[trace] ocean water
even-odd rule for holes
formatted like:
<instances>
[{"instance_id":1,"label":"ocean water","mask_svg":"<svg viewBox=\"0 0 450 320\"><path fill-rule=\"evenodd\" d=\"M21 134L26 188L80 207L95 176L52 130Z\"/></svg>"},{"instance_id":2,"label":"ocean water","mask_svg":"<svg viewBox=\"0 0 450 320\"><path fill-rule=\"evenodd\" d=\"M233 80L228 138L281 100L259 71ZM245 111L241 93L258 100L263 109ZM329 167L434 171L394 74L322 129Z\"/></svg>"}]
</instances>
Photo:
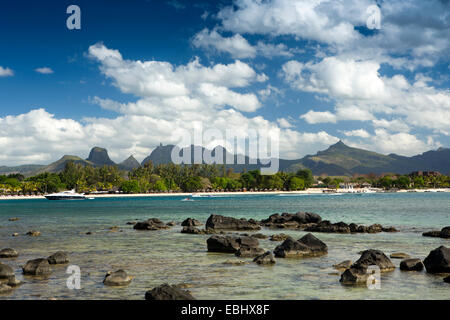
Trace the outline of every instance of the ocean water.
<instances>
[{"instance_id":1,"label":"ocean water","mask_svg":"<svg viewBox=\"0 0 450 320\"><path fill-rule=\"evenodd\" d=\"M21 253L17 259L0 259L14 268L17 278L25 283L0 299L143 299L145 291L163 283L184 284L197 299L450 299L450 286L442 281L443 275L430 275L425 272L403 272L398 269L381 275L381 289L370 290L365 287L350 287L339 284L340 273L332 268L333 264L349 259L355 262L359 257L358 251L370 248L383 250L387 255L393 252L403 252L423 260L432 249L441 245L450 246L450 240L424 237L420 233L450 225L450 193L397 193L393 194L334 195L298 195L292 196L258 195L221 196L213 198L197 198L193 201L181 201L183 197L151 197L105 198L81 201L15 200L0 200L0 248L12 247ZM357 234L352 235L316 233L314 234L328 245L328 254L320 257L296 259L277 259L275 266L259 266L246 259L250 264L238 266L224 265L224 261L237 258L231 254L207 253L206 241L208 235L180 234L180 223L189 216L205 222L211 213L262 220L272 213L312 211L333 222L341 221L367 225L377 223L387 226L395 226L401 233ZM81 268L81 290L71 290L67 288L66 266L54 266L52 275L45 279L21 275L21 268L28 260L48 256L60 249L69 253L70 263ZM126 222L151 218L156 217L166 222L174 221L179 224L169 230L153 231L136 231ZM107 271L124 268L134 279L128 287L113 288L104 286L102 281ZM263 234L286 233L298 239L307 232L261 229ZM271 251L280 243L267 240L260 240L260 246ZM43 232L39 237L24 236L32 228ZM120 232L109 232L112 226L120 227ZM19 221L8 221L12 217L20 217ZM392 259L397 268L401 260ZM18 237L10 236L15 232L20 233Z\"/></svg>"}]
</instances>

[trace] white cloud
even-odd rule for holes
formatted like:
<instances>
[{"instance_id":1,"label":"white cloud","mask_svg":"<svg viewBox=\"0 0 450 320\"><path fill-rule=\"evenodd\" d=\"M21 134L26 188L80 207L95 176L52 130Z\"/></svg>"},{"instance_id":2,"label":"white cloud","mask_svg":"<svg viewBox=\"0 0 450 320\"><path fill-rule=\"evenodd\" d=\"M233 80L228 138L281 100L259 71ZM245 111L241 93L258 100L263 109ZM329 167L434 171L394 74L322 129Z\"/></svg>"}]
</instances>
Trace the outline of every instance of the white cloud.
<instances>
[{"instance_id":1,"label":"white cloud","mask_svg":"<svg viewBox=\"0 0 450 320\"><path fill-rule=\"evenodd\" d=\"M355 142L349 141L348 143L353 146L370 150L377 150L382 153L387 154L393 153L408 156L416 155L422 153L431 149L435 149L441 145L433 141L433 139L427 139L427 142L423 142L413 135L408 133L390 133L384 129L376 129L375 134L367 139L369 141L359 142Z\"/></svg>"},{"instance_id":2,"label":"white cloud","mask_svg":"<svg viewBox=\"0 0 450 320\"><path fill-rule=\"evenodd\" d=\"M277 121L278 125L282 128L290 128L294 126L285 118L278 118Z\"/></svg>"},{"instance_id":3,"label":"white cloud","mask_svg":"<svg viewBox=\"0 0 450 320\"><path fill-rule=\"evenodd\" d=\"M332 113L328 111L320 112L311 110L304 114L300 116L300 117L310 124L325 123L329 122L334 123L338 122L337 121L337 116Z\"/></svg>"},{"instance_id":4,"label":"white cloud","mask_svg":"<svg viewBox=\"0 0 450 320\"><path fill-rule=\"evenodd\" d=\"M4 67L0 66L0 77L4 77L13 76L14 74L13 70L10 70L12 69L6 67L5 69Z\"/></svg>"},{"instance_id":5,"label":"white cloud","mask_svg":"<svg viewBox=\"0 0 450 320\"><path fill-rule=\"evenodd\" d=\"M271 58L277 56L291 57L293 55L292 51L284 43L273 44L260 41L254 46L253 46L243 37L239 34L235 34L230 37L225 37L218 33L216 29L210 31L205 28L194 36L191 43L196 47L219 52L220 53L228 53L234 58L240 59L253 58L259 55Z\"/></svg>"},{"instance_id":6,"label":"white cloud","mask_svg":"<svg viewBox=\"0 0 450 320\"><path fill-rule=\"evenodd\" d=\"M286 128L282 128L275 122L269 121L260 116L245 116L242 112L256 110L260 104L255 94L236 92L235 87L244 90L253 82L257 81L257 74L246 64L239 61L227 65L217 64L210 67L202 66L197 59L185 65L175 66L167 62L155 61L124 60L119 51L109 49L102 45L96 45L89 48L90 56L98 62L101 71L121 92L134 94L137 98L135 102L122 103L109 99L93 97L89 101L119 114L114 118L86 118L81 121L69 119L60 119L42 109L33 110L28 113L0 118L0 150L6 150L0 157L1 164L48 163L66 154L87 155L89 147L97 145L107 148L113 161L119 162L133 154L140 160L147 156L159 142L177 144L185 133L201 126L206 130L211 129L218 130L224 135L228 131L239 137L246 137L251 130L256 130L264 137L279 137L280 156L289 158L299 158L307 153L314 152L338 140L324 131L314 132L300 132ZM282 126L286 127L286 121L281 121Z\"/></svg>"},{"instance_id":7,"label":"white cloud","mask_svg":"<svg viewBox=\"0 0 450 320\"><path fill-rule=\"evenodd\" d=\"M341 131L345 136L349 137L353 137L368 138L371 136L366 130L362 129L355 129L357 130L345 131Z\"/></svg>"},{"instance_id":8,"label":"white cloud","mask_svg":"<svg viewBox=\"0 0 450 320\"><path fill-rule=\"evenodd\" d=\"M54 72L51 68L47 67L39 67L41 68L37 68L36 67L35 72L43 74L53 74Z\"/></svg>"},{"instance_id":9,"label":"white cloud","mask_svg":"<svg viewBox=\"0 0 450 320\"><path fill-rule=\"evenodd\" d=\"M412 127L420 127L429 129L446 135L450 134L448 127L450 120L450 89L438 89L430 85L428 79L421 76L415 79L415 83L409 83L403 75L381 76L379 72L380 65L372 61L358 61L340 57L328 57L316 63L311 62L304 64L297 61L290 61L283 65L281 75L294 88L302 91L319 93L335 101L335 113L318 113L312 110L301 116L310 123L331 122L346 120L372 121L376 127L385 127L393 124L392 130L399 131L407 131ZM391 123L377 119L381 115L383 119L387 116L398 119Z\"/></svg>"}]
</instances>

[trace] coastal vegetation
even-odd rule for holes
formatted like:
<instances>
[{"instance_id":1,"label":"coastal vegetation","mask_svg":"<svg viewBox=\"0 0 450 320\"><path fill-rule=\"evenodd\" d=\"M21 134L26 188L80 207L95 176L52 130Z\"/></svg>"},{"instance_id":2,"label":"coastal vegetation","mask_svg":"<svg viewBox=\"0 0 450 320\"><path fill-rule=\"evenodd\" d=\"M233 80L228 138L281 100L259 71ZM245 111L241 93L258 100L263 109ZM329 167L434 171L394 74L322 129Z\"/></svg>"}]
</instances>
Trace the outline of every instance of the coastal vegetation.
<instances>
[{"instance_id":1,"label":"coastal vegetation","mask_svg":"<svg viewBox=\"0 0 450 320\"><path fill-rule=\"evenodd\" d=\"M237 173L223 165L209 165L205 164L191 165L161 164L155 166L151 162L127 172L114 165L95 166L85 166L79 163L69 161L61 172L57 173L46 172L27 178L21 174L0 175L0 194L23 194L27 195L51 193L74 188L78 192L90 193L99 192L145 193L154 192L187 192L210 191L250 191L283 190L289 191L302 190L313 187L329 188L336 189L349 186L371 187L382 188L387 190L394 189L445 188L450 187L450 176L443 175L431 172L431 174L413 173L409 175L390 174L380 175L369 174L350 177L344 176L325 176L314 177L310 169L300 169L295 172L285 172L281 171L273 175L261 175L260 170L254 170Z\"/></svg>"}]
</instances>

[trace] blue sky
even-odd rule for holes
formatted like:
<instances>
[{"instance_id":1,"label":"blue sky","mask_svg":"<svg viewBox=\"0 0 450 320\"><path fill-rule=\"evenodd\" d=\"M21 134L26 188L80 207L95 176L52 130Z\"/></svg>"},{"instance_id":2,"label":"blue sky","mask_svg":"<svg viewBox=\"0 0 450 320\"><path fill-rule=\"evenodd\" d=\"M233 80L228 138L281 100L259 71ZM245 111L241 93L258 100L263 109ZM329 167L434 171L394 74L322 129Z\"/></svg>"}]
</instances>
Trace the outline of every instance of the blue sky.
<instances>
[{"instance_id":1,"label":"blue sky","mask_svg":"<svg viewBox=\"0 0 450 320\"><path fill-rule=\"evenodd\" d=\"M86 157L90 148L96 145L106 147L114 161L120 161L132 154L141 161L159 143L177 143L181 130L191 130L199 120L205 128L243 132L254 128L279 137L281 157L298 158L325 148L340 139L350 145L385 153L412 155L450 144L450 91L449 87L450 5L444 1L317 1L288 0L170 1L19 1L0 4L0 128L0 164L49 163L68 153ZM81 8L81 30L68 30L66 8L73 3ZM379 29L367 28L368 8L375 5L379 10L381 19Z\"/></svg>"}]
</instances>

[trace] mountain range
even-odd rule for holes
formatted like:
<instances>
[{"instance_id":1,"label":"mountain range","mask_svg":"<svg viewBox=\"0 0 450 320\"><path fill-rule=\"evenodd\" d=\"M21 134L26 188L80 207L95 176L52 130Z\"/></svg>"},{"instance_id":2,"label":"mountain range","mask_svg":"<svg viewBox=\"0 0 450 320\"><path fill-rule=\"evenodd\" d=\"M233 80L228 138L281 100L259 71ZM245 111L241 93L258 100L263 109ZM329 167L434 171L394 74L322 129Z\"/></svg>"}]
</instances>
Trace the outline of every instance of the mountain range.
<instances>
[{"instance_id":1,"label":"mountain range","mask_svg":"<svg viewBox=\"0 0 450 320\"><path fill-rule=\"evenodd\" d=\"M441 148L410 157L393 154L386 155L366 150L350 147L340 141L325 150L318 152L314 155L308 155L300 159L291 160L279 159L279 170L290 172L303 168L310 168L314 175L343 175L350 176L356 174L373 174L392 173L406 174L414 171L438 171L445 174L450 174L450 148ZM67 162L71 161L85 165L97 166L110 165L117 165L120 169L128 171L145 164L150 161L155 165L171 163L171 155L174 145L161 145L157 147L140 163L132 156L117 164L110 159L106 149L98 147L92 148L87 159L83 159L77 156L65 155L60 159L48 165L24 165L13 167L0 166L0 174L19 173L30 176L45 172L59 172L64 169ZM211 150L198 146L192 146L194 151L190 154L192 164L195 152L203 154L206 149L213 157L219 152L223 153L223 159L232 158L236 164L238 157L241 164L225 165L229 168L233 168L237 172L256 169L262 167L260 161L253 162L248 156L232 155L224 148L219 146ZM179 153L181 157L190 148L184 148Z\"/></svg>"}]
</instances>

